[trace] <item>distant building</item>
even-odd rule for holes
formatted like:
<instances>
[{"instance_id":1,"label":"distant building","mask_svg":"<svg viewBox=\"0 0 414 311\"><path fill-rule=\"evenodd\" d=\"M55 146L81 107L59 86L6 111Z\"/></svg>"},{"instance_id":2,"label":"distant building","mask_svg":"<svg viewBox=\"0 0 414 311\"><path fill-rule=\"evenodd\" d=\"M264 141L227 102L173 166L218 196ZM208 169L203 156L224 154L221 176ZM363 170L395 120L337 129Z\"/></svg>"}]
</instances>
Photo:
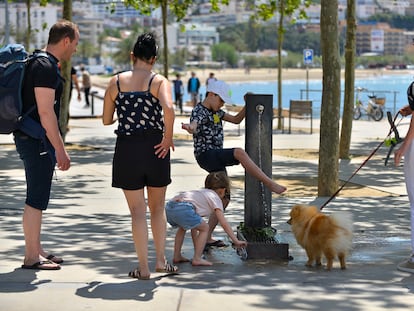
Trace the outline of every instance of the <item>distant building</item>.
<instances>
[{"instance_id":1,"label":"distant building","mask_svg":"<svg viewBox=\"0 0 414 311\"><path fill-rule=\"evenodd\" d=\"M55 5L49 4L45 7L32 2L30 6L30 11L31 17L30 19L32 32L31 33L30 47L25 47L30 50L36 48L43 48L47 43L49 33L49 29L58 19L58 12L62 9ZM6 25L6 11L4 3L0 3L0 29L5 29L9 26L10 36L10 43L24 43L25 34L28 28L27 8L25 3L20 3L8 2L8 11L9 25Z\"/></svg>"},{"instance_id":2,"label":"distant building","mask_svg":"<svg viewBox=\"0 0 414 311\"><path fill-rule=\"evenodd\" d=\"M167 26L168 46L169 51L173 53L183 48L187 50L189 55L188 60L210 61L212 60L211 49L212 46L219 43L219 34L216 27L199 24L189 24L185 25L185 31L181 31L179 24L174 24Z\"/></svg>"},{"instance_id":3,"label":"distant building","mask_svg":"<svg viewBox=\"0 0 414 311\"><path fill-rule=\"evenodd\" d=\"M361 23L357 25L356 40L356 49L357 55L365 55L363 54L372 55L402 55L407 47L407 32L401 29L392 28L386 23L381 23L372 22L368 23Z\"/></svg>"},{"instance_id":4,"label":"distant building","mask_svg":"<svg viewBox=\"0 0 414 311\"><path fill-rule=\"evenodd\" d=\"M211 4L209 1L205 1L196 6L196 7L191 14L187 14L187 18L186 16L183 21L190 24L193 23L201 24L218 27L232 25L239 23L248 22L253 12L248 6L248 1L238 0L229 1L228 5L218 4L221 11L217 12L213 12Z\"/></svg>"}]
</instances>

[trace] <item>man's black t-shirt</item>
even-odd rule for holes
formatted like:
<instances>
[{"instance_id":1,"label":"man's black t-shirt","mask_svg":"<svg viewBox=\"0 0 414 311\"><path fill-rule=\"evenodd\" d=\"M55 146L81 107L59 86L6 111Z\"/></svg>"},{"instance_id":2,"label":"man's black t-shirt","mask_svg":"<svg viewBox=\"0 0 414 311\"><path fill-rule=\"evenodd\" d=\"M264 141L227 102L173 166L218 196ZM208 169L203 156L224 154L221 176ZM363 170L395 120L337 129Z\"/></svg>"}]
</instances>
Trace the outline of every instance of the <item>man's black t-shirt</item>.
<instances>
[{"instance_id":1,"label":"man's black t-shirt","mask_svg":"<svg viewBox=\"0 0 414 311\"><path fill-rule=\"evenodd\" d=\"M25 74L25 78L22 95L23 97L23 113L28 110L34 105L36 104L34 89L36 87L43 87L55 89L55 101L54 110L58 119L59 117L60 105L63 88L62 78L59 73L58 66L58 60L53 55L48 53L49 58L43 57L39 57L33 60L29 65ZM40 122L40 117L36 108L30 115L36 121Z\"/></svg>"}]
</instances>

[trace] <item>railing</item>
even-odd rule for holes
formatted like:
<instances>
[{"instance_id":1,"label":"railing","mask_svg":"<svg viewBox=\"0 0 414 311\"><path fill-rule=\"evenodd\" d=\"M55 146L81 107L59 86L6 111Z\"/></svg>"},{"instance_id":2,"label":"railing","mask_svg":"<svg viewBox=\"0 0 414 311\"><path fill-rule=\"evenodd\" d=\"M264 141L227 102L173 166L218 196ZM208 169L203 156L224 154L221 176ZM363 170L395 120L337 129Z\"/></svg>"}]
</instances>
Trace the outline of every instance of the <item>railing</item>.
<instances>
[{"instance_id":1,"label":"railing","mask_svg":"<svg viewBox=\"0 0 414 311\"><path fill-rule=\"evenodd\" d=\"M376 95L379 97L385 97L385 94L393 94L393 114L394 116L397 110L396 104L397 106L397 95L400 91L394 91L374 90L364 89L360 91L359 90L360 94L365 93L371 95ZM300 91L300 100L304 100L309 98L309 93L322 93L322 90L302 89ZM318 100L314 98L310 99L314 102L318 102ZM355 90L355 98L357 98L356 95L357 90L356 92ZM345 91L341 90L341 94Z\"/></svg>"},{"instance_id":2,"label":"railing","mask_svg":"<svg viewBox=\"0 0 414 311\"><path fill-rule=\"evenodd\" d=\"M91 114L93 117L94 113L94 101L95 97L102 100L104 99L104 97L100 95L99 96L97 91L92 91L91 93L90 91L91 101Z\"/></svg>"}]
</instances>

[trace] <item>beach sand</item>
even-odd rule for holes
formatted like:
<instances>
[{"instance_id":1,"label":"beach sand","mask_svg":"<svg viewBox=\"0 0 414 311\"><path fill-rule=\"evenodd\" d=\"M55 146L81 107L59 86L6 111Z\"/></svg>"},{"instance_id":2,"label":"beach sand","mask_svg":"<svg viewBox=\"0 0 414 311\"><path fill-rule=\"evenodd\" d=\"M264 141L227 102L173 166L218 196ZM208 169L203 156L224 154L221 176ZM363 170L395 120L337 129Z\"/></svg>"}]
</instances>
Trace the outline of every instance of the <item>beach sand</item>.
<instances>
[{"instance_id":1,"label":"beach sand","mask_svg":"<svg viewBox=\"0 0 414 311\"><path fill-rule=\"evenodd\" d=\"M194 70L202 83L205 82L210 72L215 73L215 78L229 82L260 81L278 81L278 72L277 68L269 68L267 69L252 69L248 72L243 69L232 69L212 70L208 69L202 70ZM308 78L311 79L322 79L322 68L312 68L308 69L282 69L282 80L304 80ZM414 71L408 70L397 70L375 69L365 69L361 70L355 70L355 78L374 77L380 77L383 75L394 75L409 74ZM183 78L184 81L189 78L191 72L188 72ZM341 79L344 79L345 71L341 70ZM174 77L170 77L172 80Z\"/></svg>"},{"instance_id":2,"label":"beach sand","mask_svg":"<svg viewBox=\"0 0 414 311\"><path fill-rule=\"evenodd\" d=\"M277 68L266 68L252 69L248 72L244 69L232 69L193 69L202 84L204 85L210 73L213 72L216 78L228 82L264 81L278 81L278 72ZM298 69L282 69L282 80L295 80L316 79L322 79L322 68ZM355 71L355 77L359 79L366 77L380 77L383 75L395 75L414 74L414 70L398 70L376 69L359 69ZM97 87L106 88L110 77L106 76L92 76L93 85ZM185 83L190 78L192 69L182 73L182 79ZM168 78L172 81L175 77L174 73L170 73ZM345 73L343 69L341 72L341 79L344 79Z\"/></svg>"}]
</instances>

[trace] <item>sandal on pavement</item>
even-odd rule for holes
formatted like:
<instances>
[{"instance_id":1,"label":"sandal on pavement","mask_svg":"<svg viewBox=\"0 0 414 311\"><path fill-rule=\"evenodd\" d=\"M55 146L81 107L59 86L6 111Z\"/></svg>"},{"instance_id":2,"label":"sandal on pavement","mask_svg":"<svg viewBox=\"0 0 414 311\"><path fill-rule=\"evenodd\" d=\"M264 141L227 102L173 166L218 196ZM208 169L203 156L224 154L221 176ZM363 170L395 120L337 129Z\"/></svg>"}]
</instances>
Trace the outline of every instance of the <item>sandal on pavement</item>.
<instances>
[{"instance_id":1,"label":"sandal on pavement","mask_svg":"<svg viewBox=\"0 0 414 311\"><path fill-rule=\"evenodd\" d=\"M31 265L28 265L24 264L20 267L23 269L43 270L57 270L61 269L61 267L55 263L49 260L45 260L47 261L39 261ZM52 264L54 266L49 266Z\"/></svg>"},{"instance_id":2,"label":"sandal on pavement","mask_svg":"<svg viewBox=\"0 0 414 311\"><path fill-rule=\"evenodd\" d=\"M164 268L156 268L156 272L163 273L174 274L178 273L178 267L169 263L170 262L165 262Z\"/></svg>"},{"instance_id":3,"label":"sandal on pavement","mask_svg":"<svg viewBox=\"0 0 414 311\"><path fill-rule=\"evenodd\" d=\"M148 280L150 279L150 275L144 276L145 275L141 275L141 271L137 268L135 269L134 270L129 272L128 276L134 278L141 280Z\"/></svg>"},{"instance_id":4,"label":"sandal on pavement","mask_svg":"<svg viewBox=\"0 0 414 311\"><path fill-rule=\"evenodd\" d=\"M64 262L64 260L63 259L52 254L50 254L45 258L57 264L60 264Z\"/></svg>"},{"instance_id":5,"label":"sandal on pavement","mask_svg":"<svg viewBox=\"0 0 414 311\"><path fill-rule=\"evenodd\" d=\"M217 240L215 241L210 243L206 243L206 246L209 247L225 247L229 246L226 244L221 240Z\"/></svg>"}]
</instances>

